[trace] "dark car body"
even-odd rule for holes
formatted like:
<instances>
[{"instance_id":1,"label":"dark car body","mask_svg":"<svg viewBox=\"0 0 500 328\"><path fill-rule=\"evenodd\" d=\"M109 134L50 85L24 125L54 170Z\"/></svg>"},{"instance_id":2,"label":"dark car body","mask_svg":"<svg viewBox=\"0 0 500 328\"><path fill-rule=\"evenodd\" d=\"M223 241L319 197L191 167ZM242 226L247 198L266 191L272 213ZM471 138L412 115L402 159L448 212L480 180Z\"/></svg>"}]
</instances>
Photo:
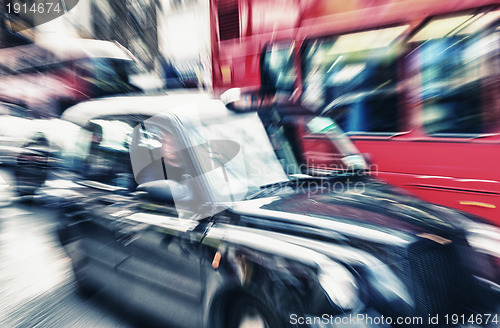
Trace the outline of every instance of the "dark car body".
<instances>
[{"instance_id":1,"label":"dark car body","mask_svg":"<svg viewBox=\"0 0 500 328\"><path fill-rule=\"evenodd\" d=\"M499 304L495 291L498 274L493 264L498 255L489 245L499 242L500 233L495 228L445 208L423 202L357 170L327 178L304 177L289 181L256 113L237 114L227 110L221 102L202 95L183 94L158 97L119 98L88 102L69 109L62 117L82 125L82 142L65 155L68 172L65 179L72 179L71 197L62 197L60 204L65 211L59 231L60 239L72 261L76 279L83 288L105 287L134 308L177 327L234 328L255 320L263 327L275 328L288 326L337 327L334 323L356 317L351 327L388 326L378 321L367 323L357 315L374 318L422 317L424 324L408 324L404 326L426 326L428 316L465 313L471 310L489 314ZM152 161L158 146L152 137L162 123L167 123L182 147L183 166L189 173L183 181L150 181L138 186L134 177L143 160ZM50 194L69 192L54 183Z\"/></svg>"},{"instance_id":2,"label":"dark car body","mask_svg":"<svg viewBox=\"0 0 500 328\"><path fill-rule=\"evenodd\" d=\"M14 173L16 177L16 188L19 195L33 195L40 186L46 181L48 172L52 162L53 157L50 153L51 150L47 142L41 139L23 145L23 150L18 154L16 167L14 169Z\"/></svg>"}]
</instances>

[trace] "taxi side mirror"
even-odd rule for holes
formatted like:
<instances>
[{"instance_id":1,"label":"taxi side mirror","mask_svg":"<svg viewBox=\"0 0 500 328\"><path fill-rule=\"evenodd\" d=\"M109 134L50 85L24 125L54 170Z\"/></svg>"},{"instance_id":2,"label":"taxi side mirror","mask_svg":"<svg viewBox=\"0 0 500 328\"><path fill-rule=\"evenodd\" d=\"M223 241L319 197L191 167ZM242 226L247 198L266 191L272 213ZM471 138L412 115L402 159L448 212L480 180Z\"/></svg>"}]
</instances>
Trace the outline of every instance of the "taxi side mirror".
<instances>
[{"instance_id":1,"label":"taxi side mirror","mask_svg":"<svg viewBox=\"0 0 500 328\"><path fill-rule=\"evenodd\" d=\"M169 203L173 204L175 200L181 201L183 200L187 200L191 198L191 193L188 187L185 185L173 180L155 180L157 181L152 181L142 184L137 187L137 191L142 191L146 192L148 198L153 201L160 202Z\"/></svg>"}]
</instances>

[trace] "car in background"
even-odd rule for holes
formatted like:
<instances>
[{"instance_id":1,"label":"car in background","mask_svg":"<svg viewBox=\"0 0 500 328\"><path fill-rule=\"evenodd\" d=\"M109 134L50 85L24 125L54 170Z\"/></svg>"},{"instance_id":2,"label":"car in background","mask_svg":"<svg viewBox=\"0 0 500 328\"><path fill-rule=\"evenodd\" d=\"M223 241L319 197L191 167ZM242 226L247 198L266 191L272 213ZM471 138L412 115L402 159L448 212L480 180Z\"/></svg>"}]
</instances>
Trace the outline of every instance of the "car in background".
<instances>
[{"instance_id":1,"label":"car in background","mask_svg":"<svg viewBox=\"0 0 500 328\"><path fill-rule=\"evenodd\" d=\"M10 168L16 177L16 187L18 195L33 195L46 179L49 169L57 165L59 154L61 150L76 141L78 126L66 121L55 119L46 120L33 118L29 109L11 103L0 102L0 165Z\"/></svg>"},{"instance_id":2,"label":"car in background","mask_svg":"<svg viewBox=\"0 0 500 328\"><path fill-rule=\"evenodd\" d=\"M221 101L204 94L183 93L152 97L119 97L82 103L67 110L62 118L82 127L77 142L63 152L66 185L47 181L44 193L70 196L62 208L59 238L71 260L77 282L86 291L104 288L133 310L180 327L238 328L251 323L270 328L296 327L311 319L311 327L324 327L322 317L342 321L358 315L389 318L441 316L467 312L487 313L498 304L498 272L493 264L499 259L500 230L492 226L446 208L424 202L367 175L360 166L326 178L287 175L256 112L238 113L228 110ZM358 321L359 328L378 325Z\"/></svg>"},{"instance_id":3,"label":"car in background","mask_svg":"<svg viewBox=\"0 0 500 328\"><path fill-rule=\"evenodd\" d=\"M30 112L27 108L4 102L0 102L0 165L14 165L16 161L16 155L21 149L23 144L27 143L33 135L33 130Z\"/></svg>"},{"instance_id":4,"label":"car in background","mask_svg":"<svg viewBox=\"0 0 500 328\"><path fill-rule=\"evenodd\" d=\"M5 102L14 103L30 109L33 116L48 118L58 117L66 108L84 100L99 97L135 92L142 92L141 88L132 83L132 79L140 80L141 70L139 64L128 50L116 42L86 39L71 39L49 39L30 44L0 49L0 100Z\"/></svg>"}]
</instances>

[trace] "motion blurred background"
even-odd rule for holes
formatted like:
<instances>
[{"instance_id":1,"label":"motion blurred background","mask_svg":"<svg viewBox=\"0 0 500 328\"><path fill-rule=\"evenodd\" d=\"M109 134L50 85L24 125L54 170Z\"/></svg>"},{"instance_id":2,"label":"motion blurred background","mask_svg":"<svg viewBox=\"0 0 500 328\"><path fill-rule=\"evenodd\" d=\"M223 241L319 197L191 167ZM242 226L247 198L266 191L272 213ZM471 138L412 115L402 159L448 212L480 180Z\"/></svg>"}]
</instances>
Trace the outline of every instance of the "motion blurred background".
<instances>
[{"instance_id":1,"label":"motion blurred background","mask_svg":"<svg viewBox=\"0 0 500 328\"><path fill-rule=\"evenodd\" d=\"M155 93L187 88L214 91L217 95L233 87L254 95L240 98L244 110L268 100L301 103L310 113L334 119L368 161L376 166L379 177L428 201L455 208L500 224L500 96L500 8L496 0L471 0L367 0L345 1L317 0L79 0L56 1L68 12L47 22L47 16L28 10L37 0L0 0L0 207L0 306L0 327L121 327L136 326L128 315L113 307L113 302L101 294L89 299L76 298L67 257L56 241L54 233L58 214L54 208L40 208L22 197L35 191L16 190L15 170L20 162L29 163L45 160L44 154L57 153L75 142L75 126L56 119L70 106L89 99L132 93ZM334 150L322 132L304 129L304 141L299 152L307 166L316 161L328 168L328 157ZM45 179L46 172L37 172L33 179ZM22 4L27 4L28 12L22 12Z\"/></svg>"},{"instance_id":2,"label":"motion blurred background","mask_svg":"<svg viewBox=\"0 0 500 328\"><path fill-rule=\"evenodd\" d=\"M211 84L210 67L210 33L208 1L190 0L125 0L58 1L64 10L68 6L70 10L65 14L46 23L48 15L38 12L24 12L26 7L14 7L15 4L27 4L29 9L33 3L38 4L42 1L22 1L2 0L0 7L0 48L36 43L55 41L61 45L65 45L65 39L91 39L113 41L128 49L137 60L139 71L142 76L137 76L136 83L148 89L163 88L162 83L158 80L174 73L180 75L192 85L197 83L206 87ZM6 55L1 55L0 63L5 65Z\"/></svg>"}]
</instances>

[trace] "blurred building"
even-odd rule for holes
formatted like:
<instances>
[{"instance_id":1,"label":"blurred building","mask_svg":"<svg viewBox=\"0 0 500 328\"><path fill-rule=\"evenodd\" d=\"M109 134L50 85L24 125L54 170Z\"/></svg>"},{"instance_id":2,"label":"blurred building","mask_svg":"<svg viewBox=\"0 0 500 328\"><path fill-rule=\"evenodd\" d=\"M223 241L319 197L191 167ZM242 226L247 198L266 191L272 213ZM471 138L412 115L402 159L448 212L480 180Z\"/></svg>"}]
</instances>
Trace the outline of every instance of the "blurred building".
<instances>
[{"instance_id":1,"label":"blurred building","mask_svg":"<svg viewBox=\"0 0 500 328\"><path fill-rule=\"evenodd\" d=\"M160 5L158 0L92 0L90 3L91 13L92 37L103 40L115 40L130 50L145 66L149 70L156 68L156 62L158 55L158 39L157 18Z\"/></svg>"},{"instance_id":2,"label":"blurred building","mask_svg":"<svg viewBox=\"0 0 500 328\"><path fill-rule=\"evenodd\" d=\"M183 80L188 80L195 81L200 85L207 87L211 86L210 36L210 28L209 1L205 0L161 0L161 10L158 17L158 29L159 33L158 44L160 54L163 60L175 68Z\"/></svg>"},{"instance_id":3,"label":"blurred building","mask_svg":"<svg viewBox=\"0 0 500 328\"><path fill-rule=\"evenodd\" d=\"M66 14L42 24L43 16L28 16L5 15L4 1L8 2L13 0L0 0L0 38L0 48L39 41L48 38L52 39L63 37L90 38L118 42L129 50L143 65L147 71L155 71L166 78L172 68L180 78L193 86L210 87L212 83L211 74L210 43L210 24L209 1L205 0L90 0L86 1L66 0L70 5Z\"/></svg>"},{"instance_id":4,"label":"blurred building","mask_svg":"<svg viewBox=\"0 0 500 328\"><path fill-rule=\"evenodd\" d=\"M155 68L158 55L157 13L160 7L159 0L98 0L82 1L72 0L72 5L66 14L42 24L44 16L40 15L7 15L3 1L9 2L12 0L0 0L0 47L9 47L46 38L61 37L72 37L91 38L111 41L115 40L130 50L147 69L151 70Z\"/></svg>"}]
</instances>

